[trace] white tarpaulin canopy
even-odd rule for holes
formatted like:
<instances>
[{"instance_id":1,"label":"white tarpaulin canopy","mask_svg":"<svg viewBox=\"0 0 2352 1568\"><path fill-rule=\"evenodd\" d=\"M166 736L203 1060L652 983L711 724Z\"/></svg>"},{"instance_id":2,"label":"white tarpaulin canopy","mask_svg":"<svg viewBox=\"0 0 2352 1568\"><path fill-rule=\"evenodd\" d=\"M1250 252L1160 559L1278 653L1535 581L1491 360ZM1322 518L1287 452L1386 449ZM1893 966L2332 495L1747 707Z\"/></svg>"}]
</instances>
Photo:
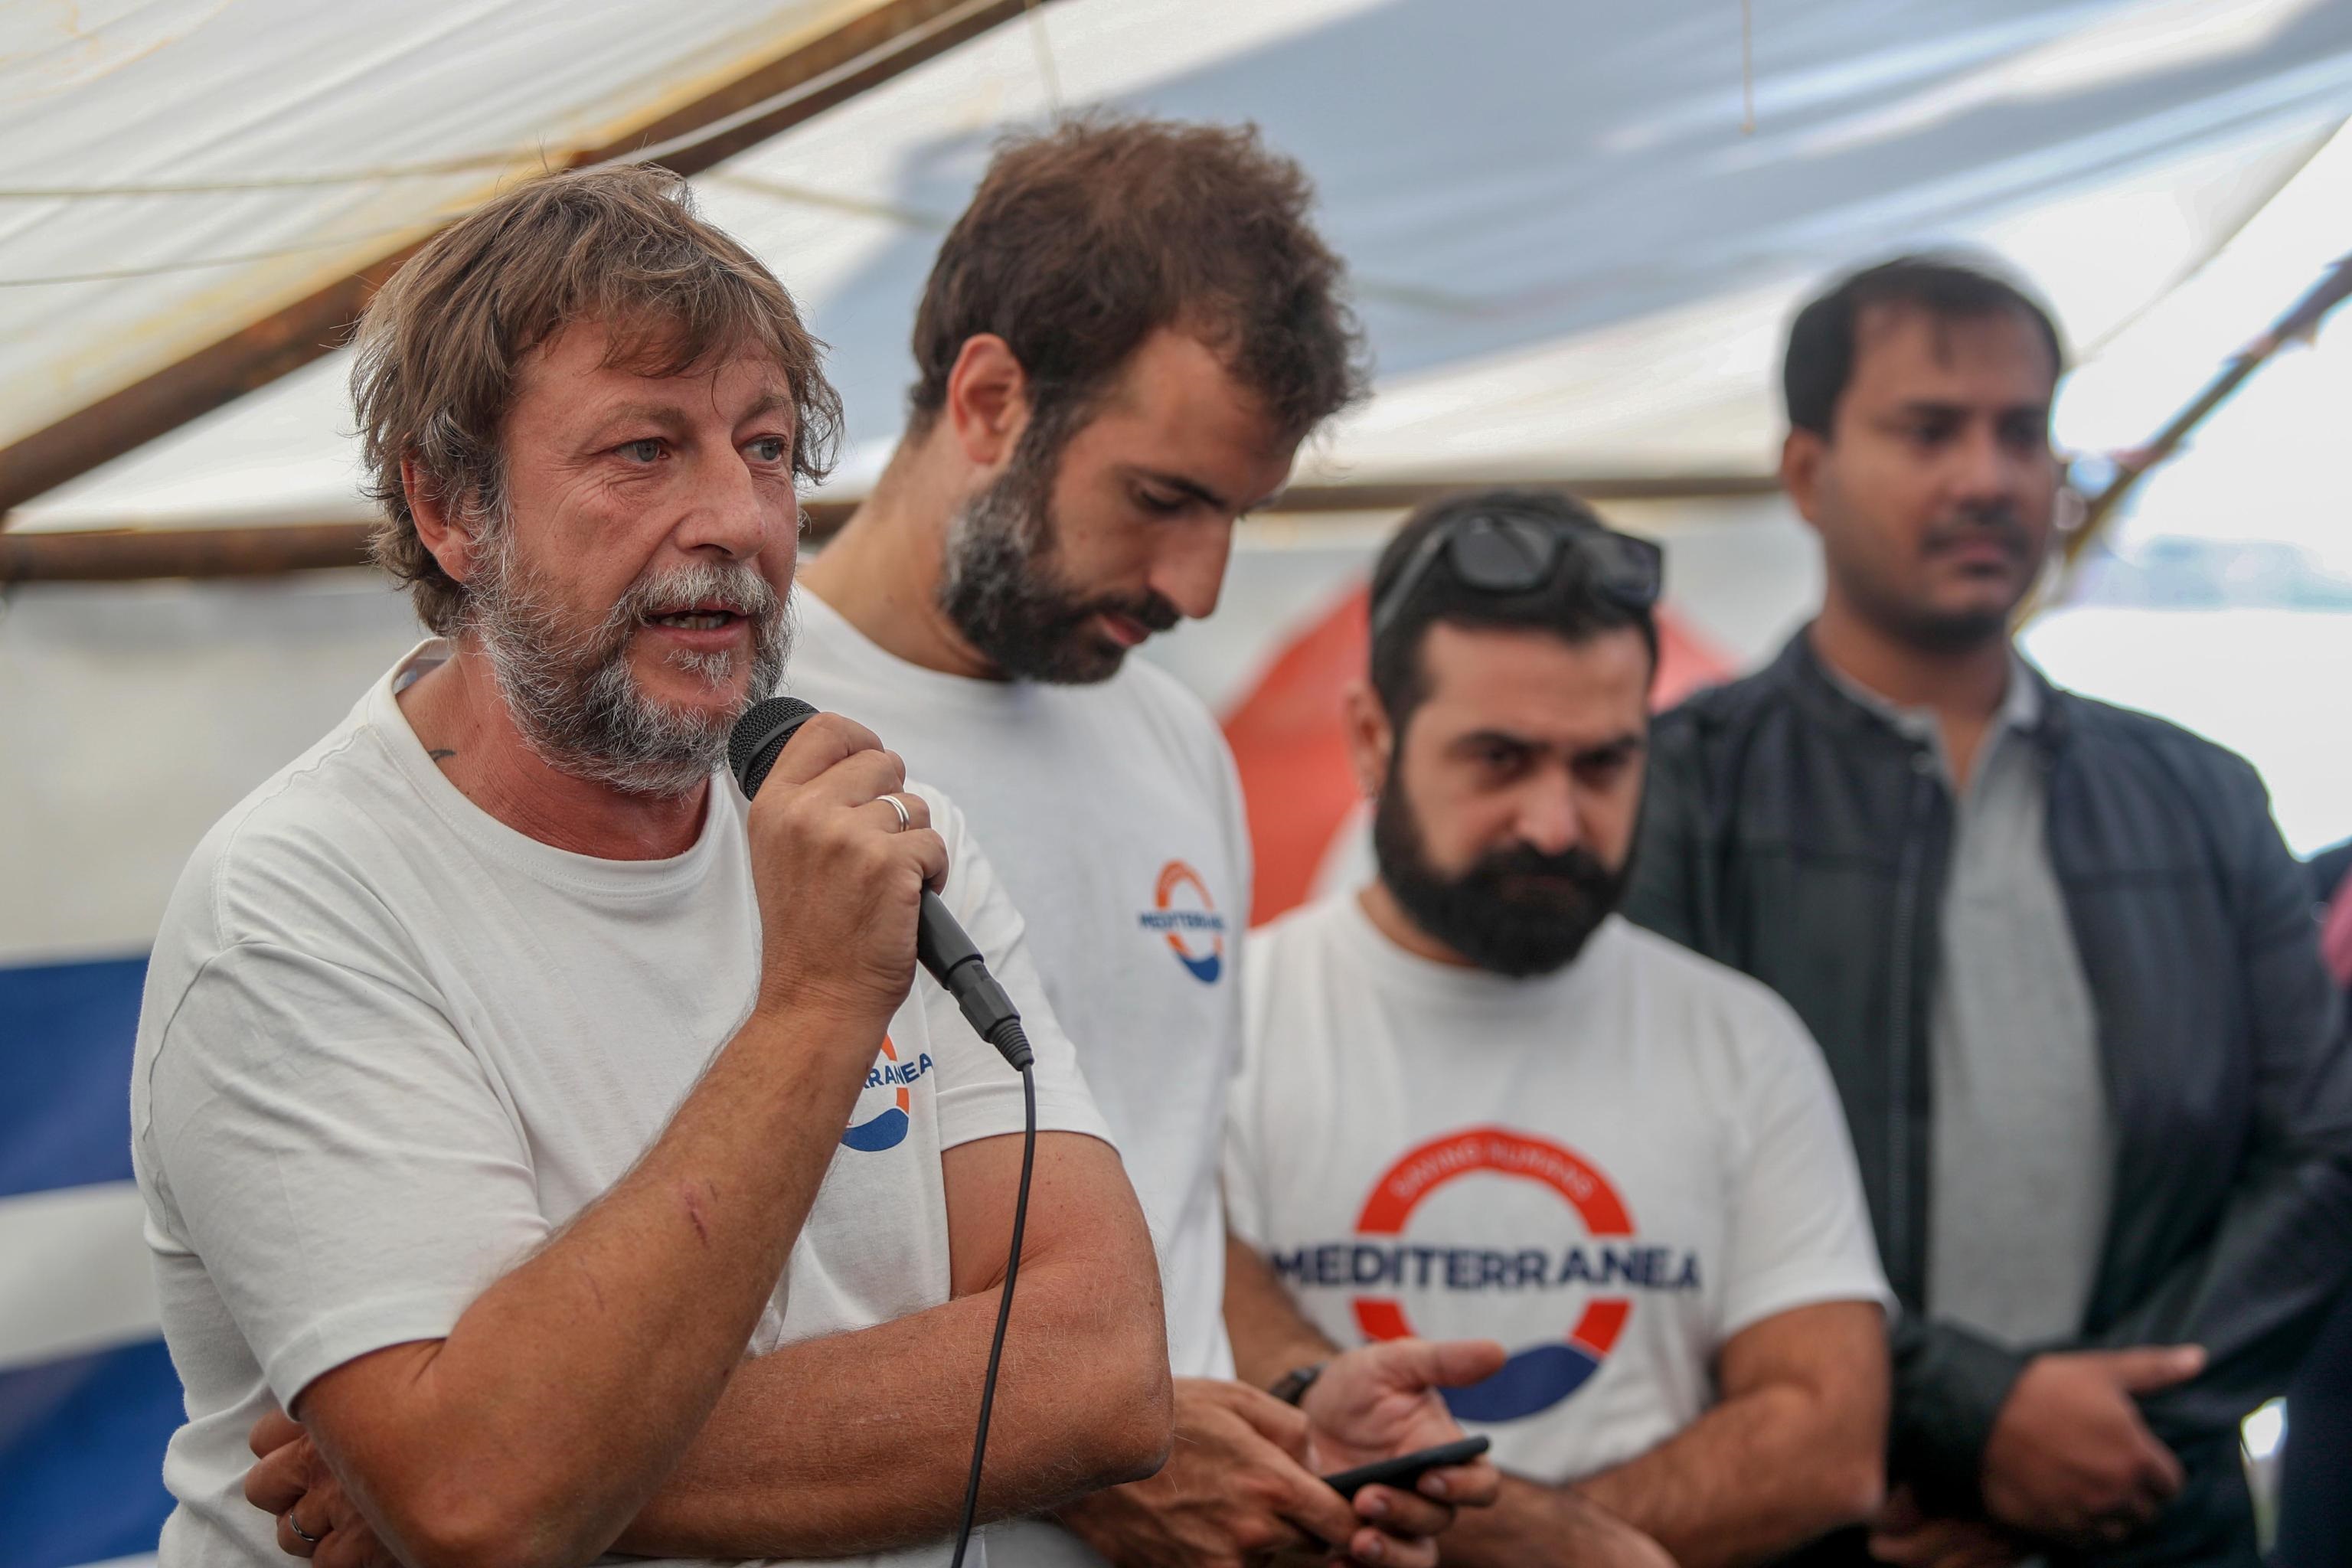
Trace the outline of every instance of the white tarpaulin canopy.
<instances>
[{"instance_id":1,"label":"white tarpaulin canopy","mask_svg":"<svg viewBox=\"0 0 2352 1568\"><path fill-rule=\"evenodd\" d=\"M17 508L11 531L362 521L339 353L261 379L255 363L323 343L341 314L290 309L331 295L528 170L648 145L692 166L707 209L775 266L831 344L851 436L835 492L862 491L898 429L913 305L935 247L1003 130L1087 106L1257 123L1317 178L1327 235L1349 259L1379 372L1377 396L1308 454L1301 479L1320 484L1450 478L1663 479L1670 489L1769 473L1779 426L1772 364L1793 298L1827 272L1897 247L1961 241L1997 248L2044 287L2085 361L2060 406L2061 438L2094 449L2140 440L2352 238L2352 3L2312 0L1053 0L1024 15L1019 0L17 0L0 17L0 495L26 494L24 450L124 453ZM0 597L0 1502L12 1563L61 1568L152 1551L165 1510L159 1455L185 1406L159 1331L123 1094L147 950L171 886L206 825L328 727L419 635L402 598L354 570L233 582L15 583ZM1354 495L1360 515L1253 523L1217 614L1149 649L1232 721L1342 609L1394 514ZM1733 665L1759 658L1813 601L1818 565L1778 500L1750 495L1612 505L1611 517L1668 538L1674 618ZM2182 504L2258 542L2342 518L2346 490L2309 481L2336 432L2278 416L2294 403L2345 407L2347 361L2321 353L2251 390ZM2037 648L2059 677L2083 644L2124 647L2168 693L2210 689L2216 722L2247 714L2323 745L2300 685L2251 674L2244 620L2221 658L2153 609L2097 607L2108 620L2049 618ZM181 404L143 396L194 363L205 395L258 387L131 450ZM2292 626L2299 668L2340 666L2343 616ZM2349 773L2301 774L2311 842L2332 828ZM1331 706L1277 708L1287 740ZM50 538L21 543L96 552L119 542Z\"/></svg>"},{"instance_id":2,"label":"white tarpaulin canopy","mask_svg":"<svg viewBox=\"0 0 2352 1568\"><path fill-rule=\"evenodd\" d=\"M13 441L436 226L544 157L604 144L768 54L870 7L872 0L687 5L611 0L504 4L492 0L373 0L366 7L273 0L88 0L0 6L0 442Z\"/></svg>"},{"instance_id":3,"label":"white tarpaulin canopy","mask_svg":"<svg viewBox=\"0 0 2352 1568\"><path fill-rule=\"evenodd\" d=\"M1925 242L1999 248L2047 290L2082 354L2094 361L2290 181L2352 110L2352 5L2301 0L1752 0L1754 132L1743 132L1742 6L1731 0L1057 0L697 176L708 210L778 269L829 342L852 437L835 491L862 490L898 430L913 305L937 243L1004 127L1087 106L1256 123L1318 179L1326 233L1350 261L1378 366L1380 395L1308 457L1302 480L1507 475L1690 477L1768 472L1778 427L1770 366L1797 292L1855 258ZM1 195L0 430L19 437L397 244L514 174L517 152L600 145L755 57L861 8L838 3L729 7L409 0L357 12L283 0L85 7L81 35L10 39L5 135L21 188ZM357 518L341 356L332 356L19 509L17 528Z\"/></svg>"}]
</instances>

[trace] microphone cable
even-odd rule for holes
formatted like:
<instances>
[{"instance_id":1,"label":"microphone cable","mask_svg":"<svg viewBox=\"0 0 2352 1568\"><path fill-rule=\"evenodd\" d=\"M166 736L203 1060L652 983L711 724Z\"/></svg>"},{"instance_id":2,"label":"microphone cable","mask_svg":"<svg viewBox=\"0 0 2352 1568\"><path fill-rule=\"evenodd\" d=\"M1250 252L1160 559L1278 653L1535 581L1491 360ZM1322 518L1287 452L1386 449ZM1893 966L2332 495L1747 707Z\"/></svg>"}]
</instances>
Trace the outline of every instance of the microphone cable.
<instances>
[{"instance_id":1,"label":"microphone cable","mask_svg":"<svg viewBox=\"0 0 2352 1568\"><path fill-rule=\"evenodd\" d=\"M1021 1258L1034 1165L1037 1129L1035 1089L1028 1047L1016 1017L1000 1027L996 1033L1011 1037L1009 1040L991 1039L1009 1059L1017 1062L1024 1092L1024 1125L1023 1155L1003 1286L987 1361L971 1468L950 1568L962 1568L975 1518L1000 1365Z\"/></svg>"}]
</instances>

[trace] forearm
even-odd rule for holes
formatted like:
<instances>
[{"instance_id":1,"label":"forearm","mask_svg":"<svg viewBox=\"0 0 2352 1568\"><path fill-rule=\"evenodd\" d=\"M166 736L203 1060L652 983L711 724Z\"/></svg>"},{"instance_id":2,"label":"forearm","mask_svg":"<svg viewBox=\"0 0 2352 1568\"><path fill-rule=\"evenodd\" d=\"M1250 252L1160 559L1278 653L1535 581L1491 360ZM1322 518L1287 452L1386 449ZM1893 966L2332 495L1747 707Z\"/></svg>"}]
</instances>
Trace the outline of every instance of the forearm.
<instances>
[{"instance_id":1,"label":"forearm","mask_svg":"<svg viewBox=\"0 0 2352 1568\"><path fill-rule=\"evenodd\" d=\"M1634 1528L1570 1489L1549 1487L1506 1473L1501 1493L1491 1508L1462 1510L1441 1542L1443 1562L1454 1568L1588 1568L1623 1562L1641 1544Z\"/></svg>"},{"instance_id":2,"label":"forearm","mask_svg":"<svg viewBox=\"0 0 2352 1568\"><path fill-rule=\"evenodd\" d=\"M1292 1369L1327 1360L1338 1348L1299 1311L1270 1268L1254 1248L1229 1234L1227 1237L1223 1312L1240 1381L1266 1389Z\"/></svg>"},{"instance_id":3,"label":"forearm","mask_svg":"<svg viewBox=\"0 0 2352 1568\"><path fill-rule=\"evenodd\" d=\"M943 1536L954 1529L967 1480L985 1362L1000 1295L994 1289L867 1330L806 1342L742 1364L680 1463L615 1544L620 1551L648 1556L836 1557L903 1547ZM1084 1258L1024 1258L1003 1356L979 1510L982 1520L1041 1510L1097 1488L1151 1473L1165 1449L1169 1385L1158 1292L1105 1278Z\"/></svg>"},{"instance_id":4,"label":"forearm","mask_svg":"<svg viewBox=\"0 0 2352 1568\"><path fill-rule=\"evenodd\" d=\"M718 1400L782 1271L830 1162L858 1084L839 1064L855 1056L822 1034L854 1027L822 1019L761 1014L724 1048L639 1163L549 1242L492 1285L464 1312L446 1339L376 1352L391 1365L346 1381L373 1357L330 1373L304 1393L297 1411L386 1538L423 1554L462 1559L481 1544L527 1563L600 1552L670 1470Z\"/></svg>"},{"instance_id":5,"label":"forearm","mask_svg":"<svg viewBox=\"0 0 2352 1568\"><path fill-rule=\"evenodd\" d=\"M1874 1511L1883 1497L1882 1425L1863 1411L1827 1402L1801 1386L1777 1384L1725 1400L1670 1440L1633 1460L1579 1483L1575 1489L1659 1541L1683 1568L1735 1568L1772 1559L1833 1529L1863 1521Z\"/></svg>"}]
</instances>

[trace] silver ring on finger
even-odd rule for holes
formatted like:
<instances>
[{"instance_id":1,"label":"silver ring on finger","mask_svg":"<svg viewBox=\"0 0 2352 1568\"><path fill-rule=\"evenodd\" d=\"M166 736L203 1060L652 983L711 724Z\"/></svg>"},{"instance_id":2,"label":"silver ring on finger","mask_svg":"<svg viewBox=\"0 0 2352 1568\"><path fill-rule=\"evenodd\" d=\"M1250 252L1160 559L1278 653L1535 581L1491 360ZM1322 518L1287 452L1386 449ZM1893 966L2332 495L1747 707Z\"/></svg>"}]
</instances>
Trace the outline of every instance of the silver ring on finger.
<instances>
[{"instance_id":1,"label":"silver ring on finger","mask_svg":"<svg viewBox=\"0 0 2352 1568\"><path fill-rule=\"evenodd\" d=\"M290 1510L282 1517L289 1529L295 1536L305 1543L315 1547L323 1539L323 1535L313 1535L304 1531L295 1519Z\"/></svg>"},{"instance_id":2,"label":"silver ring on finger","mask_svg":"<svg viewBox=\"0 0 2352 1568\"><path fill-rule=\"evenodd\" d=\"M897 831L905 832L911 826L912 816L905 802L897 794L885 794L878 798L891 806L896 815L898 826Z\"/></svg>"}]
</instances>

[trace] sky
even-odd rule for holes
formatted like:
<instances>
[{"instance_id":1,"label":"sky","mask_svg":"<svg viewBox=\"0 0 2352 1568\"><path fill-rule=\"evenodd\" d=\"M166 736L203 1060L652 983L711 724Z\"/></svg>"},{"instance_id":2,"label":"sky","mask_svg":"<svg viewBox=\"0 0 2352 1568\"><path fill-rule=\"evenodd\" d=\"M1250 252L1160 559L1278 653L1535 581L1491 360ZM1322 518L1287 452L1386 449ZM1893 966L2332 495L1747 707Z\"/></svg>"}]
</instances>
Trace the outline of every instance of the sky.
<instances>
[{"instance_id":1,"label":"sky","mask_svg":"<svg viewBox=\"0 0 2352 1568\"><path fill-rule=\"evenodd\" d=\"M2024 647L2055 680L2092 695L2168 717L2239 751L2263 771L2288 844L2304 855L2352 836L2352 619L2347 613L2245 607L2191 611L2084 604L2050 610L2027 630ZM2287 347L2206 421L2181 456L2149 476L2112 537L2125 553L2168 535L2230 542L2283 541L2308 551L2318 566L2352 574L2352 305L2341 307L2313 345ZM2237 348L2262 332L2352 246L2352 131L2344 132L2210 264L2072 376L2054 416L2058 441L2074 451L2107 451L2145 442Z\"/></svg>"}]
</instances>

